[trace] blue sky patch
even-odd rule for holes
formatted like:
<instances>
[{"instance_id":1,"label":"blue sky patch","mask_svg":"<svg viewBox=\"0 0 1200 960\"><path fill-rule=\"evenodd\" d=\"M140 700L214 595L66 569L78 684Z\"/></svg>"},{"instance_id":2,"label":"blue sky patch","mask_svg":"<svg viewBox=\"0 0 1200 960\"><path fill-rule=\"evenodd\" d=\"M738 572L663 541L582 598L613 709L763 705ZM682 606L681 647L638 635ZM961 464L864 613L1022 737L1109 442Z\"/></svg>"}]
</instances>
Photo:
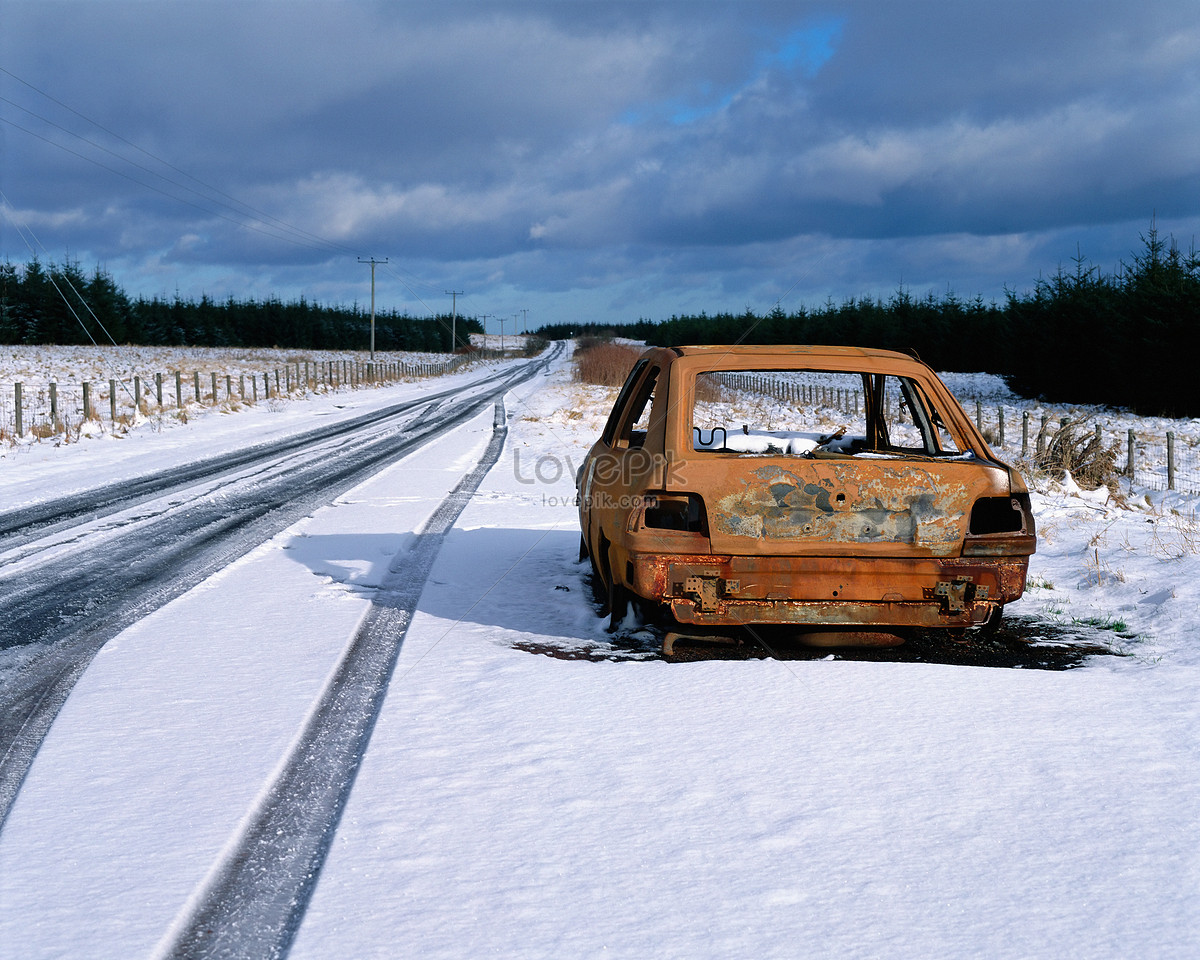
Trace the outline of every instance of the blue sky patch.
<instances>
[{"instance_id":1,"label":"blue sky patch","mask_svg":"<svg viewBox=\"0 0 1200 960\"><path fill-rule=\"evenodd\" d=\"M758 64L763 69L778 65L788 69L800 71L809 78L815 77L820 70L833 56L845 22L845 18L833 18L814 24L807 25L790 33L774 51L760 54Z\"/></svg>"},{"instance_id":2,"label":"blue sky patch","mask_svg":"<svg viewBox=\"0 0 1200 960\"><path fill-rule=\"evenodd\" d=\"M797 28L780 40L774 39L754 57L754 71L738 86L721 90L706 82L699 85L693 94L657 103L639 105L628 109L621 117L622 124L635 125L654 120L664 120L676 126L686 126L722 112L732 103L739 93L749 87L769 70L778 69L812 80L834 55L846 18L830 18Z\"/></svg>"}]
</instances>

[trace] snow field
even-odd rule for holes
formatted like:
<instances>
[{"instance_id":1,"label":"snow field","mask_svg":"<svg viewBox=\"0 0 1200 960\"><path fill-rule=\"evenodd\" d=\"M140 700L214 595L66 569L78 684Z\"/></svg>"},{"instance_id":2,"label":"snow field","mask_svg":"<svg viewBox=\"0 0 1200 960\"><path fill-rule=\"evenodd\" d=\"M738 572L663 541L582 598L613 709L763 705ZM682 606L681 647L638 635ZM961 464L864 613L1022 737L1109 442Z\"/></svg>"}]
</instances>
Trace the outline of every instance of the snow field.
<instances>
[{"instance_id":1,"label":"snow field","mask_svg":"<svg viewBox=\"0 0 1200 960\"><path fill-rule=\"evenodd\" d=\"M1131 657L1099 658L1066 673L837 660L668 663L655 660L588 663L522 652L515 644L562 650L609 643L578 563L573 471L604 422L613 392L572 384L565 363L548 378L510 392L507 448L444 543L402 648L386 700L291 957L535 957L1194 958L1200 935L1200 731L1196 529L1188 497L1153 494L1135 511L1047 482L1034 497L1041 536L1028 594L1011 613L1065 622L1093 618ZM119 636L94 660L51 731L0 837L0 943L20 958L146 956L201 881L283 755L370 601L372 587L491 436L491 413L405 459ZM61 459L18 463L25 480L87 485L84 471L131 472L135 458L108 465L99 457L72 472ZM213 420L205 444L238 443L248 413ZM10 504L28 487L9 485L0 494Z\"/></svg>"},{"instance_id":2,"label":"snow field","mask_svg":"<svg viewBox=\"0 0 1200 960\"><path fill-rule=\"evenodd\" d=\"M236 413L257 402L274 407L311 393L348 393L355 389L344 385L331 388L324 383L330 363L339 383L371 361L368 351L305 351L288 349L120 346L42 346L0 345L0 459L12 448L41 443L56 445L97 438L122 438L135 431L164 431L215 412ZM441 368L453 359L444 354L377 351L374 362L382 366L400 365L409 370L420 364L426 370ZM16 437L16 383L22 384L22 436ZM90 383L93 419L85 421L82 384ZM281 399L276 394L275 374L281 370L280 387L285 387L290 367L291 392ZM56 387L59 424L51 422L50 384ZM159 409L155 395L155 374L162 374L163 406ZM302 386L297 379L297 372L307 369L316 386ZM112 418L110 379L116 380L116 423ZM135 408L135 376L141 378L142 408ZM177 405L175 371L181 374L182 407ZM213 404L212 376L218 375L216 395L221 402ZM196 401L195 375L199 373L200 401ZM268 373L270 397L262 380Z\"/></svg>"},{"instance_id":3,"label":"snow field","mask_svg":"<svg viewBox=\"0 0 1200 960\"><path fill-rule=\"evenodd\" d=\"M849 662L585 663L524 654L512 645L535 640L553 646L556 632L602 642L601 620L578 597L584 586L574 518L551 514L498 466L447 540L410 631L369 752L291 957L326 957L352 943L356 956L643 957L873 957L1190 956L1200 922L1196 845L1197 721L1191 667L1144 686L1157 668L1123 659L1065 673ZM514 420L510 442L559 446L569 428L553 390L538 394L549 422ZM571 480L564 476L548 495L566 497Z\"/></svg>"}]
</instances>

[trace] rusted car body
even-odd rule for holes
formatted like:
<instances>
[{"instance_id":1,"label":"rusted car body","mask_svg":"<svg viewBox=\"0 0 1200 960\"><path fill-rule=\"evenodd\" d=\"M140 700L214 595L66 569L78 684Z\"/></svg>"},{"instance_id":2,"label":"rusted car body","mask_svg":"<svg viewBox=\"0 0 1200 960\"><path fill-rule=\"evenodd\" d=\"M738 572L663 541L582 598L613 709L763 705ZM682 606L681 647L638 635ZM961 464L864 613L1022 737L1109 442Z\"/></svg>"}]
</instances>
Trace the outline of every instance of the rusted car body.
<instances>
[{"instance_id":1,"label":"rusted car body","mask_svg":"<svg viewBox=\"0 0 1200 960\"><path fill-rule=\"evenodd\" d=\"M667 612L679 623L713 628L747 624L791 624L803 628L965 628L995 622L1004 605L1021 596L1036 538L1027 488L1016 471L998 459L940 379L922 362L892 351L819 346L650 348L633 367L602 433L577 472L582 546L616 616L633 597Z\"/></svg>"}]
</instances>

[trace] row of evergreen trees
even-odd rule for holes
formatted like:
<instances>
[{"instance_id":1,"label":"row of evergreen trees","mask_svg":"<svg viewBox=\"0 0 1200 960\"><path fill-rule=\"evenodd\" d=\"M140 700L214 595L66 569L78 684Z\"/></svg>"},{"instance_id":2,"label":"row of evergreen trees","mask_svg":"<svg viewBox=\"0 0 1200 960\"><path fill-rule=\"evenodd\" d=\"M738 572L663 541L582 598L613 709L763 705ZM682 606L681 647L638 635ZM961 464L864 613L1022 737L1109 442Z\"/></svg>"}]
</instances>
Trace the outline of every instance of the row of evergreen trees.
<instances>
[{"instance_id":1,"label":"row of evergreen trees","mask_svg":"<svg viewBox=\"0 0 1200 960\"><path fill-rule=\"evenodd\" d=\"M106 272L97 269L87 277L76 262L44 266L36 259L21 267L8 262L0 264L0 344L40 344L129 343L148 345L278 347L315 350L362 350L370 346L370 312L358 307L327 306L304 299L283 302L276 298L249 301L200 299L129 298ZM451 353L451 315L417 319L393 310L375 314L375 349ZM456 332L460 347L471 333L483 333L482 325L475 319L458 317Z\"/></svg>"},{"instance_id":2,"label":"row of evergreen trees","mask_svg":"<svg viewBox=\"0 0 1200 960\"><path fill-rule=\"evenodd\" d=\"M674 316L660 323L642 319L621 328L622 335L659 344L714 343L811 343L861 345L913 351L937 369L1004 374L1020 393L1053 401L1124 405L1145 414L1200 417L1200 390L1195 388L1200 351L1200 259L1194 247L1186 254L1151 227L1142 239L1142 250L1109 275L1079 258L1023 295L1008 291L1003 302L964 301L951 294L915 298L902 289L886 300L863 298L784 312ZM152 345L275 346L299 349L364 349L370 341L370 314L359 307L331 307L307 301L249 300L130 299L104 271L84 275L77 262L45 267L36 259L22 267L0 263L0 344L116 342ZM376 349L449 352L451 316L416 319L393 311L376 313ZM548 339L603 332L595 327L552 323L537 332ZM459 342L483 329L476 319L457 318Z\"/></svg>"},{"instance_id":3,"label":"row of evergreen trees","mask_svg":"<svg viewBox=\"0 0 1200 960\"><path fill-rule=\"evenodd\" d=\"M787 313L778 308L767 314L675 316L661 323L644 320L620 328L621 335L661 345L719 343L775 344L796 343L857 345L912 352L938 370L990 372L1003 375L1020 394L1062 403L1091 403L1128 407L1147 415L1200 417L1200 258L1194 248L1186 254L1152 228L1141 239L1144 249L1110 275L1076 257L1073 268L1039 280L1031 292L1021 295L1008 291L1003 302L963 301L952 294L914 298L902 289L887 299L855 299ZM545 337L613 333L593 326L557 324L540 329Z\"/></svg>"}]
</instances>

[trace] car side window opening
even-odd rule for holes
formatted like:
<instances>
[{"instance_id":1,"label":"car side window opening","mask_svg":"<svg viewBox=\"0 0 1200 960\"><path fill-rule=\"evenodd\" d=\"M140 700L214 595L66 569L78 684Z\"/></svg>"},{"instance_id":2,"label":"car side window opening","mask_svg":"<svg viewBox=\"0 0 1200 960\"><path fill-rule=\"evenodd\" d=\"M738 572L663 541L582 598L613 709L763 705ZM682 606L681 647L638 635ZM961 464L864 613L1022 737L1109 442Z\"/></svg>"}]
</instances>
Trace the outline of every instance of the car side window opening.
<instances>
[{"instance_id":1,"label":"car side window opening","mask_svg":"<svg viewBox=\"0 0 1200 960\"><path fill-rule=\"evenodd\" d=\"M602 434L603 441L608 445L612 445L620 427L625 410L629 405L630 397L633 393L649 361L645 359L639 359L629 373L617 397Z\"/></svg>"},{"instance_id":2,"label":"car side window opening","mask_svg":"<svg viewBox=\"0 0 1200 960\"><path fill-rule=\"evenodd\" d=\"M961 453L960 446L948 428L936 405L927 397L919 384L914 381L906 379L902 381L905 401L909 409L913 411L914 422L921 431L925 449L937 454L954 455Z\"/></svg>"},{"instance_id":3,"label":"car side window opening","mask_svg":"<svg viewBox=\"0 0 1200 960\"><path fill-rule=\"evenodd\" d=\"M791 370L710 371L696 376L691 426L693 450L746 455L844 456L955 456L961 449L917 380L870 372Z\"/></svg>"},{"instance_id":4,"label":"car side window opening","mask_svg":"<svg viewBox=\"0 0 1200 960\"><path fill-rule=\"evenodd\" d=\"M643 445L649 426L649 421L660 371L656 366L647 370L643 370L639 381L634 384L627 397L625 407L619 418L612 446L637 448Z\"/></svg>"}]
</instances>

